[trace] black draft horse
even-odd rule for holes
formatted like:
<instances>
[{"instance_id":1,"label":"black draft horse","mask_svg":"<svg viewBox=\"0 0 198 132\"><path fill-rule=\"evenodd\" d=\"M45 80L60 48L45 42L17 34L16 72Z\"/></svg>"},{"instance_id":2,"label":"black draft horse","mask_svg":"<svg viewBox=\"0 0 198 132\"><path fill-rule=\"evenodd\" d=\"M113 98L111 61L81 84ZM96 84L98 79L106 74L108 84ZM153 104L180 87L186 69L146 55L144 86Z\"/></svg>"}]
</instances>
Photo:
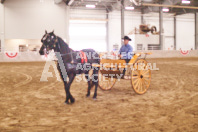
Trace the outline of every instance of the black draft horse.
<instances>
[{"instance_id":1,"label":"black draft horse","mask_svg":"<svg viewBox=\"0 0 198 132\"><path fill-rule=\"evenodd\" d=\"M57 64L57 68L64 83L65 90L66 94L66 99L65 103L68 104L70 99L70 103L74 103L75 101L74 97L71 95L70 90L70 86L72 83L76 75L80 74L85 73L85 76L88 82L88 90L86 96L89 97L90 95L90 93L91 87L95 85L95 90L93 98L96 99L97 95L98 79L98 73L99 69L95 68L92 67L92 65L93 63L100 64L100 60L99 55L97 52L92 49L84 49L81 51L75 51L69 48L68 44L67 44L59 37L54 34L54 31L49 33L48 34L46 30L45 33L41 40L42 44L43 43L39 51L40 55L44 55L49 53L49 51L54 50L54 52L59 53L61 57L65 68L67 73L67 77L69 78L69 82L64 79L64 76L61 71L61 68L59 63ZM82 59L76 56L80 56L78 55L83 53L81 52L83 51L87 57L86 67L91 67L91 68L79 69L77 67L78 63L79 64L85 65L85 63L82 64ZM89 71L92 69L93 69L93 75L91 79L89 76ZM89 58L88 56L89 53Z\"/></svg>"}]
</instances>

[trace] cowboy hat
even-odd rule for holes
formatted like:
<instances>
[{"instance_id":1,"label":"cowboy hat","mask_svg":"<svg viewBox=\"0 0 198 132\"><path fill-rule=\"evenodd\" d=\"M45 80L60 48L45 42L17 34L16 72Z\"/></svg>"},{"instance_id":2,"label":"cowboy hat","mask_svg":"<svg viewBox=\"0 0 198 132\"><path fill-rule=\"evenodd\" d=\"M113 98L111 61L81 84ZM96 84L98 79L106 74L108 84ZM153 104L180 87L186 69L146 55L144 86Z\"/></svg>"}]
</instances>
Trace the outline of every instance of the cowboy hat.
<instances>
[{"instance_id":1,"label":"cowboy hat","mask_svg":"<svg viewBox=\"0 0 198 132\"><path fill-rule=\"evenodd\" d=\"M127 36L124 36L125 37L121 39L132 41L130 40L132 39Z\"/></svg>"}]
</instances>

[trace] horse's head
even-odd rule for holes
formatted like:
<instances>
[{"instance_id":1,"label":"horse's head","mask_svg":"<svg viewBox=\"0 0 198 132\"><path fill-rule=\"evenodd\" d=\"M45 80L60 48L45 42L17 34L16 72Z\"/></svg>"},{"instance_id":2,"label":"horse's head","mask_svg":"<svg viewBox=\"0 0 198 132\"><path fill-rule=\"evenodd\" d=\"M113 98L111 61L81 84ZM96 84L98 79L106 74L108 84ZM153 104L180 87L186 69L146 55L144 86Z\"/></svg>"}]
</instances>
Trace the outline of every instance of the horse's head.
<instances>
[{"instance_id":1,"label":"horse's head","mask_svg":"<svg viewBox=\"0 0 198 132\"><path fill-rule=\"evenodd\" d=\"M49 54L49 51L53 50L52 49L56 52L57 49L56 44L58 40L57 36L53 33L55 32L53 31L49 33L48 34L46 30L45 33L42 38L41 40L42 44L42 45L39 52L41 54L39 55Z\"/></svg>"}]
</instances>

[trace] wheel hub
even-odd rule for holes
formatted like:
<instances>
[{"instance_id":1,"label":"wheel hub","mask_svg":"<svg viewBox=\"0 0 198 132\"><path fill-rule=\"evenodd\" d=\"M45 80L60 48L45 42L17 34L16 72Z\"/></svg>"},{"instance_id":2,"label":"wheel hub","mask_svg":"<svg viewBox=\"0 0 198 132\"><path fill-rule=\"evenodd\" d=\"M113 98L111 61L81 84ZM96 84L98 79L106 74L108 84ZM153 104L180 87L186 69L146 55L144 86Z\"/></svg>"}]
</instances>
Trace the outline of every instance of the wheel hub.
<instances>
[{"instance_id":1,"label":"wheel hub","mask_svg":"<svg viewBox=\"0 0 198 132\"><path fill-rule=\"evenodd\" d=\"M140 75L141 80L143 77L143 75Z\"/></svg>"}]
</instances>

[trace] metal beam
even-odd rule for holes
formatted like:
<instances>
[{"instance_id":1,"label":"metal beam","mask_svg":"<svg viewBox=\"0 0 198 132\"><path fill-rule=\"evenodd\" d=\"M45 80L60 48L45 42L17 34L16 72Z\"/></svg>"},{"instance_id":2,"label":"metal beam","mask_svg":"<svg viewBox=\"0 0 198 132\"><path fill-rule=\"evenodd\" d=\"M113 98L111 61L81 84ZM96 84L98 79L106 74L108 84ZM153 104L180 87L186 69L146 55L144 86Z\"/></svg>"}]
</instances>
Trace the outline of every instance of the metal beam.
<instances>
[{"instance_id":1,"label":"metal beam","mask_svg":"<svg viewBox=\"0 0 198 132\"><path fill-rule=\"evenodd\" d=\"M110 51L109 42L109 21L108 23L109 16L109 12L107 8L106 10L106 21L107 19L106 24L106 39L107 49L108 53Z\"/></svg>"},{"instance_id":2,"label":"metal beam","mask_svg":"<svg viewBox=\"0 0 198 132\"><path fill-rule=\"evenodd\" d=\"M198 49L198 12L195 12L195 49Z\"/></svg>"},{"instance_id":3,"label":"metal beam","mask_svg":"<svg viewBox=\"0 0 198 132\"><path fill-rule=\"evenodd\" d=\"M66 19L66 31L65 29L66 33L66 37L65 35L66 38L66 41L69 45L70 40L69 39L69 27L70 13L70 6L66 6L66 17L65 15Z\"/></svg>"},{"instance_id":4,"label":"metal beam","mask_svg":"<svg viewBox=\"0 0 198 132\"><path fill-rule=\"evenodd\" d=\"M152 4L146 3L142 3L142 6L146 6L157 7L164 7L177 8L190 9L198 9L198 7L194 6L185 6L175 5L171 5L157 4Z\"/></svg>"},{"instance_id":5,"label":"metal beam","mask_svg":"<svg viewBox=\"0 0 198 132\"><path fill-rule=\"evenodd\" d=\"M176 50L176 28L177 30L176 25L176 14L174 17L174 50Z\"/></svg>"},{"instance_id":6,"label":"metal beam","mask_svg":"<svg viewBox=\"0 0 198 132\"><path fill-rule=\"evenodd\" d=\"M121 38L125 37L124 36L124 0L121 0ZM122 45L122 41L121 39L121 43Z\"/></svg>"},{"instance_id":7,"label":"metal beam","mask_svg":"<svg viewBox=\"0 0 198 132\"><path fill-rule=\"evenodd\" d=\"M144 24L144 15L143 17L144 12L144 8L141 8L141 24Z\"/></svg>"},{"instance_id":8,"label":"metal beam","mask_svg":"<svg viewBox=\"0 0 198 132\"><path fill-rule=\"evenodd\" d=\"M1 20L0 24L1 22L0 27L0 33L1 47L0 45L1 49L0 52L4 52L5 48L5 14L4 5L2 4L0 4L0 22Z\"/></svg>"},{"instance_id":9,"label":"metal beam","mask_svg":"<svg viewBox=\"0 0 198 132\"><path fill-rule=\"evenodd\" d=\"M163 43L163 14L162 7L159 7L159 30L160 28L159 35L159 40L160 48L162 51L164 46Z\"/></svg>"},{"instance_id":10,"label":"metal beam","mask_svg":"<svg viewBox=\"0 0 198 132\"><path fill-rule=\"evenodd\" d=\"M6 0L1 0L2 5L5 1Z\"/></svg>"}]
</instances>

